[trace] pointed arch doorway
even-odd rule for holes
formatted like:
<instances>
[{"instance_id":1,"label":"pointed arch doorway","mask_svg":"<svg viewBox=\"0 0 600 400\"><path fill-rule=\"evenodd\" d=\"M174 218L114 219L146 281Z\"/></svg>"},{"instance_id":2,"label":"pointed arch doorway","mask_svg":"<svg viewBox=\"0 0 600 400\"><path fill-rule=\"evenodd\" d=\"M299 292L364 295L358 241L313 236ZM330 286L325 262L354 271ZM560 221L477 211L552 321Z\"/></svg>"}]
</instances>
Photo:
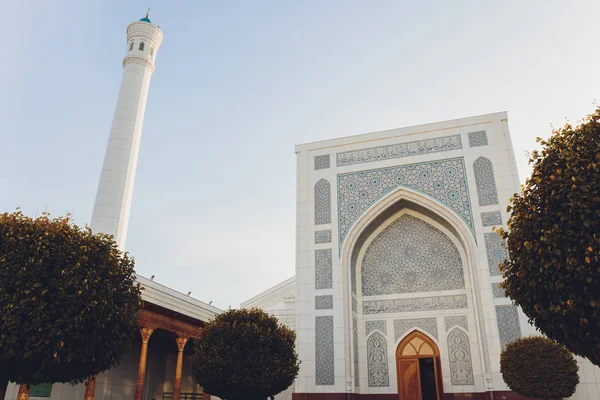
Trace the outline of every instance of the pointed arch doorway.
<instances>
[{"instance_id":1,"label":"pointed arch doorway","mask_svg":"<svg viewBox=\"0 0 600 400\"><path fill-rule=\"evenodd\" d=\"M396 367L398 387L398 400L441 400L443 394L441 374L440 352L435 342L424 334L415 330L405 337L399 344L396 351Z\"/></svg>"}]
</instances>

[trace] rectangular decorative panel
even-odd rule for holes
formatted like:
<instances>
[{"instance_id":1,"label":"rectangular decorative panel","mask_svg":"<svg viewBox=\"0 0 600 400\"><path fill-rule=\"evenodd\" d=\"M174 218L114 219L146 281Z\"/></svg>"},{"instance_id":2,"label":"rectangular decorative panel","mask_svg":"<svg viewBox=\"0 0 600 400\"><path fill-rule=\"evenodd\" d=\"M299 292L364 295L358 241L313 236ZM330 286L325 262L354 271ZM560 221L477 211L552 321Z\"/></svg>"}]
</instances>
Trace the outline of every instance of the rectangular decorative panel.
<instances>
[{"instance_id":1,"label":"rectangular decorative panel","mask_svg":"<svg viewBox=\"0 0 600 400\"><path fill-rule=\"evenodd\" d=\"M315 310L332 309L333 307L333 296L331 295L323 295L319 296L315 296Z\"/></svg>"},{"instance_id":2,"label":"rectangular decorative panel","mask_svg":"<svg viewBox=\"0 0 600 400\"><path fill-rule=\"evenodd\" d=\"M475 147L484 146L488 145L488 141L487 134L485 130L481 130L483 131L472 132L468 133L469 147Z\"/></svg>"},{"instance_id":3,"label":"rectangular decorative panel","mask_svg":"<svg viewBox=\"0 0 600 400\"><path fill-rule=\"evenodd\" d=\"M315 358L316 368L315 373L316 385L334 385L334 351L333 316L315 316Z\"/></svg>"},{"instance_id":4,"label":"rectangular decorative panel","mask_svg":"<svg viewBox=\"0 0 600 400\"><path fill-rule=\"evenodd\" d=\"M424 331L430 334L435 338L438 339L438 331L436 318L413 318L411 319L404 319L394 320L394 340L397 341L405 334L411 331L415 328L419 328Z\"/></svg>"},{"instance_id":5,"label":"rectangular decorative panel","mask_svg":"<svg viewBox=\"0 0 600 400\"><path fill-rule=\"evenodd\" d=\"M401 312L414 311L422 311L467 308L467 300L466 295L452 295L448 296L412 298L389 300L381 300L363 301L363 314L377 314Z\"/></svg>"},{"instance_id":6,"label":"rectangular decorative panel","mask_svg":"<svg viewBox=\"0 0 600 400\"><path fill-rule=\"evenodd\" d=\"M454 135L452 136L442 137L438 138L397 144L344 152L336 154L338 167L348 165L392 159L438 152L461 149L462 145L460 135Z\"/></svg>"},{"instance_id":7,"label":"rectangular decorative panel","mask_svg":"<svg viewBox=\"0 0 600 400\"><path fill-rule=\"evenodd\" d=\"M328 153L327 155L323 155L317 156L314 157L314 169L317 170L322 169L326 169L330 167L330 156Z\"/></svg>"},{"instance_id":8,"label":"rectangular decorative panel","mask_svg":"<svg viewBox=\"0 0 600 400\"><path fill-rule=\"evenodd\" d=\"M315 289L328 289L332 288L332 249L321 249L315 251Z\"/></svg>"},{"instance_id":9,"label":"rectangular decorative panel","mask_svg":"<svg viewBox=\"0 0 600 400\"><path fill-rule=\"evenodd\" d=\"M496 311L500 340L502 348L507 344L521 337L521 331L517 306L512 305L495 306Z\"/></svg>"},{"instance_id":10,"label":"rectangular decorative panel","mask_svg":"<svg viewBox=\"0 0 600 400\"><path fill-rule=\"evenodd\" d=\"M499 226L503 224L501 213L500 211L493 211L491 212L485 212L481 213L482 222L483 226Z\"/></svg>"},{"instance_id":11,"label":"rectangular decorative panel","mask_svg":"<svg viewBox=\"0 0 600 400\"><path fill-rule=\"evenodd\" d=\"M490 272L491 276L501 275L501 272L498 266L507 259L507 252L504 240L495 232L484 233L485 244L487 253L488 265Z\"/></svg>"},{"instance_id":12,"label":"rectangular decorative panel","mask_svg":"<svg viewBox=\"0 0 600 400\"><path fill-rule=\"evenodd\" d=\"M330 243L332 237L331 230L321 230L319 231L315 231L315 244L328 243Z\"/></svg>"},{"instance_id":13,"label":"rectangular decorative panel","mask_svg":"<svg viewBox=\"0 0 600 400\"><path fill-rule=\"evenodd\" d=\"M29 397L40 397L47 398L51 397L52 385L52 383L42 383L44 384L32 385L31 384L30 391Z\"/></svg>"},{"instance_id":14,"label":"rectangular decorative panel","mask_svg":"<svg viewBox=\"0 0 600 400\"><path fill-rule=\"evenodd\" d=\"M503 288L500 288L498 283L492 283L492 287L493 295L494 298L505 298L505 293Z\"/></svg>"}]
</instances>

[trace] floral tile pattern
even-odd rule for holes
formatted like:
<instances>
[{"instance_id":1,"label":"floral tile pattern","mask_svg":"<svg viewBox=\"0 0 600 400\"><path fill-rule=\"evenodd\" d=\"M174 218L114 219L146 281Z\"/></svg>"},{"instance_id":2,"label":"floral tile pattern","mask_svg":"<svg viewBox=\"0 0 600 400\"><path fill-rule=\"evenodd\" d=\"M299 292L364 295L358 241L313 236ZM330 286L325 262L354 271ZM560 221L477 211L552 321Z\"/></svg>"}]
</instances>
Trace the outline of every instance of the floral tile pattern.
<instances>
[{"instance_id":1,"label":"floral tile pattern","mask_svg":"<svg viewBox=\"0 0 600 400\"><path fill-rule=\"evenodd\" d=\"M318 295L320 296L315 296L315 309L318 310L329 309L333 309L333 296L331 295Z\"/></svg>"},{"instance_id":2,"label":"floral tile pattern","mask_svg":"<svg viewBox=\"0 0 600 400\"><path fill-rule=\"evenodd\" d=\"M354 223L365 211L382 197L399 187L405 187L425 194L445 205L458 214L473 232L473 219L469 199L463 158L450 159L388 168L342 174L338 174L338 199L339 243L342 244L350 228Z\"/></svg>"},{"instance_id":3,"label":"floral tile pattern","mask_svg":"<svg viewBox=\"0 0 600 400\"><path fill-rule=\"evenodd\" d=\"M366 332L366 336L367 336L372 332L375 330L379 330L385 334L387 334L386 321L384 320L378 320L376 321L366 321L365 324Z\"/></svg>"},{"instance_id":4,"label":"floral tile pattern","mask_svg":"<svg viewBox=\"0 0 600 400\"><path fill-rule=\"evenodd\" d=\"M498 204L498 197L493 167L492 163L488 158L480 157L474 161L473 167L479 203L480 206L494 205Z\"/></svg>"},{"instance_id":5,"label":"floral tile pattern","mask_svg":"<svg viewBox=\"0 0 600 400\"><path fill-rule=\"evenodd\" d=\"M447 333L452 327L457 326L461 327L466 331L468 331L468 327L467 318L466 316L446 316L444 319L446 331Z\"/></svg>"},{"instance_id":6,"label":"floral tile pattern","mask_svg":"<svg viewBox=\"0 0 600 400\"><path fill-rule=\"evenodd\" d=\"M369 387L385 387L389 386L389 376L387 350L387 342L384 336L378 332L374 332L367 340L368 373L368 383Z\"/></svg>"},{"instance_id":7,"label":"floral tile pattern","mask_svg":"<svg viewBox=\"0 0 600 400\"><path fill-rule=\"evenodd\" d=\"M405 333L410 331L414 328L419 328L428 333L431 334L434 338L438 339L438 331L436 318L415 318L411 319L404 319L394 320L394 339L396 343Z\"/></svg>"},{"instance_id":8,"label":"floral tile pattern","mask_svg":"<svg viewBox=\"0 0 600 400\"><path fill-rule=\"evenodd\" d=\"M315 289L328 289L332 288L332 249L320 249L315 251Z\"/></svg>"},{"instance_id":9,"label":"floral tile pattern","mask_svg":"<svg viewBox=\"0 0 600 400\"><path fill-rule=\"evenodd\" d=\"M472 132L468 133L469 147L475 147L484 146L488 145L488 139L487 134L485 130L481 130L483 131Z\"/></svg>"},{"instance_id":10,"label":"floral tile pattern","mask_svg":"<svg viewBox=\"0 0 600 400\"><path fill-rule=\"evenodd\" d=\"M507 344L521 337L521 330L519 320L517 306L512 305L495 306L499 331L500 341L502 349Z\"/></svg>"},{"instance_id":11,"label":"floral tile pattern","mask_svg":"<svg viewBox=\"0 0 600 400\"><path fill-rule=\"evenodd\" d=\"M362 293L366 296L449 290L465 288L464 275L462 261L458 250L450 239L444 234L433 226L418 218L408 215L403 215L382 231L368 247L363 258L361 279L362 283Z\"/></svg>"},{"instance_id":12,"label":"floral tile pattern","mask_svg":"<svg viewBox=\"0 0 600 400\"><path fill-rule=\"evenodd\" d=\"M322 230L320 231L315 231L315 244L329 243L331 242L332 236L331 230Z\"/></svg>"},{"instance_id":13,"label":"floral tile pattern","mask_svg":"<svg viewBox=\"0 0 600 400\"><path fill-rule=\"evenodd\" d=\"M323 155L317 156L314 157L314 169L317 170L322 169L326 169L330 167L330 156L328 153L327 155Z\"/></svg>"},{"instance_id":14,"label":"floral tile pattern","mask_svg":"<svg viewBox=\"0 0 600 400\"><path fill-rule=\"evenodd\" d=\"M498 266L508 258L506 246L504 240L495 232L484 233L485 244L487 253L488 265L491 275L494 276L501 275L501 272Z\"/></svg>"},{"instance_id":15,"label":"floral tile pattern","mask_svg":"<svg viewBox=\"0 0 600 400\"><path fill-rule=\"evenodd\" d=\"M334 385L334 351L333 316L315 316L315 352L316 372L315 376L316 380L316 385Z\"/></svg>"},{"instance_id":16,"label":"floral tile pattern","mask_svg":"<svg viewBox=\"0 0 600 400\"><path fill-rule=\"evenodd\" d=\"M483 226L487 227L490 226L499 226L503 224L501 213L500 211L493 211L491 212L485 212L481 213L481 217Z\"/></svg>"},{"instance_id":17,"label":"floral tile pattern","mask_svg":"<svg viewBox=\"0 0 600 400\"><path fill-rule=\"evenodd\" d=\"M447 342L451 374L451 381L452 385L474 385L473 371L469 338L465 332L458 328L454 328L448 335Z\"/></svg>"},{"instance_id":18,"label":"floral tile pattern","mask_svg":"<svg viewBox=\"0 0 600 400\"><path fill-rule=\"evenodd\" d=\"M314 193L315 221L315 225L326 224L331 223L331 186L329 182L325 179L321 179L315 184Z\"/></svg>"}]
</instances>

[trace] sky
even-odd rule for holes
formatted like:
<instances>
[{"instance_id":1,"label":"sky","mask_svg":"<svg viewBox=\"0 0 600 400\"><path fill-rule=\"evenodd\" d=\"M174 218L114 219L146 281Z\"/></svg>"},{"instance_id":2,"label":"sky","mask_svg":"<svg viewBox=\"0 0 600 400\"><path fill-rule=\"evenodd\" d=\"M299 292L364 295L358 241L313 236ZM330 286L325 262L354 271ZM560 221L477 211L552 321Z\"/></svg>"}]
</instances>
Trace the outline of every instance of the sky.
<instances>
[{"instance_id":1,"label":"sky","mask_svg":"<svg viewBox=\"0 0 600 400\"><path fill-rule=\"evenodd\" d=\"M127 24L143 17L150 4L152 20L165 34L151 82L134 191L126 248L135 258L137 272L191 296L222 308L233 307L295 274L295 144L507 110L521 181L530 174L526 152L536 148L535 137L549 137L552 128L577 121L594 110L600 88L599 1L448 1L322 0L154 1L0 0L2 10L0 80L0 213L20 207L28 215L71 213L78 224L89 223L121 78Z\"/></svg>"}]
</instances>

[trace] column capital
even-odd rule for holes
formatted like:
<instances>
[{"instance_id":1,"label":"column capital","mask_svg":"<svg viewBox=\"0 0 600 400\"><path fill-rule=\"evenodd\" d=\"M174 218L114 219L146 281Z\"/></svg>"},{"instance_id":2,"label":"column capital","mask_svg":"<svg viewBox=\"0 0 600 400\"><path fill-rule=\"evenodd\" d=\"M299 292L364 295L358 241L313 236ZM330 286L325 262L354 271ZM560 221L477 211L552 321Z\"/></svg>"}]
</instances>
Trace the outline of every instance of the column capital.
<instances>
[{"instance_id":1,"label":"column capital","mask_svg":"<svg viewBox=\"0 0 600 400\"><path fill-rule=\"evenodd\" d=\"M189 338L183 337L178 337L175 339L179 350L179 352L183 352L185 346Z\"/></svg>"},{"instance_id":2,"label":"column capital","mask_svg":"<svg viewBox=\"0 0 600 400\"><path fill-rule=\"evenodd\" d=\"M155 329L153 328L145 327L141 327L140 330L141 335L143 344L147 344L148 343L151 336Z\"/></svg>"}]
</instances>

